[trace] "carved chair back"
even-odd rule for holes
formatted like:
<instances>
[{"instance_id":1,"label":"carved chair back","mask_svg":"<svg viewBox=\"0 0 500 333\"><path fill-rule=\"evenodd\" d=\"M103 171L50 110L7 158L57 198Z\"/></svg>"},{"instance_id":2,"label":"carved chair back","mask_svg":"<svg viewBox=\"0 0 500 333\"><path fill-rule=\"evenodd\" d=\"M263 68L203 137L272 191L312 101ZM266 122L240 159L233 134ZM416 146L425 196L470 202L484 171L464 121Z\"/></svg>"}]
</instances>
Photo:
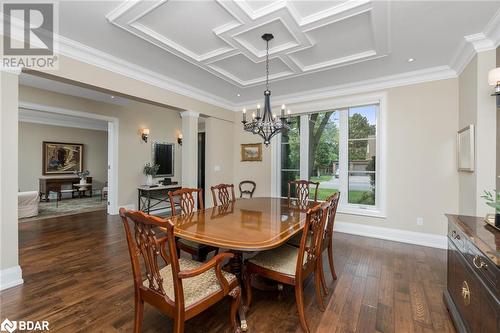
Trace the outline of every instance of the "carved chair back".
<instances>
[{"instance_id":1,"label":"carved chair back","mask_svg":"<svg viewBox=\"0 0 500 333\"><path fill-rule=\"evenodd\" d=\"M288 201L291 202L292 194L292 190L294 195L297 200L297 206L300 208L307 208L309 203L310 195L310 187L314 185L314 202L318 201L317 200L317 195L319 184L318 182L314 182L306 180L297 180L293 181L288 181Z\"/></svg>"},{"instance_id":2,"label":"carved chair back","mask_svg":"<svg viewBox=\"0 0 500 333\"><path fill-rule=\"evenodd\" d=\"M250 199L251 198L253 197L254 192L256 188L256 184L254 181L248 180L244 180L239 183L240 198L243 198L243 195L248 195ZM248 189L244 189L244 188L248 186Z\"/></svg>"},{"instance_id":3,"label":"carved chair back","mask_svg":"<svg viewBox=\"0 0 500 333\"><path fill-rule=\"evenodd\" d=\"M324 230L327 217L327 212L329 205L328 201L323 203L318 203L307 211L306 220L301 239L297 261L296 273L296 277L299 281L315 268L316 262L318 258L321 258ZM310 242L308 242L308 235L312 236Z\"/></svg>"},{"instance_id":4,"label":"carved chair back","mask_svg":"<svg viewBox=\"0 0 500 333\"><path fill-rule=\"evenodd\" d=\"M181 209L181 214L185 215L193 213L196 209L195 195L198 194L198 206L200 210L204 210L202 194L203 190L194 188L182 188L175 191L170 191L168 192L171 208L171 215L174 216L176 215L175 204L175 198L178 198L179 202L179 205Z\"/></svg>"},{"instance_id":5,"label":"carved chair back","mask_svg":"<svg viewBox=\"0 0 500 333\"><path fill-rule=\"evenodd\" d=\"M219 184L215 186L210 187L212 188L211 189L213 201L214 206L223 205L225 205L236 200L235 199L234 185L232 184Z\"/></svg>"},{"instance_id":6,"label":"carved chair back","mask_svg":"<svg viewBox=\"0 0 500 333\"><path fill-rule=\"evenodd\" d=\"M174 226L170 220L148 215L139 211L127 211L121 207L120 213L124 226L131 260L134 279L134 284L136 291L143 290L152 292L153 296L159 296L164 298L168 298L164 289L163 283L163 279L160 273L159 259L161 258L166 265L171 265L173 277L175 299L178 304L184 304L184 297L181 284L178 275L180 269L177 254L175 240L173 232ZM162 231L165 231L165 235L160 236L156 228L162 227ZM142 259L144 271L141 270L140 257ZM134 228L129 227L131 222ZM142 281L146 281L146 286Z\"/></svg>"},{"instance_id":7,"label":"carved chair back","mask_svg":"<svg viewBox=\"0 0 500 333\"><path fill-rule=\"evenodd\" d=\"M328 214L325 231L326 235L325 239L326 238L332 237L333 233L333 229L337 210L340 198L340 192L337 192L327 198L326 201L330 203L329 207L328 208ZM325 243L322 245L326 245L326 241Z\"/></svg>"}]
</instances>

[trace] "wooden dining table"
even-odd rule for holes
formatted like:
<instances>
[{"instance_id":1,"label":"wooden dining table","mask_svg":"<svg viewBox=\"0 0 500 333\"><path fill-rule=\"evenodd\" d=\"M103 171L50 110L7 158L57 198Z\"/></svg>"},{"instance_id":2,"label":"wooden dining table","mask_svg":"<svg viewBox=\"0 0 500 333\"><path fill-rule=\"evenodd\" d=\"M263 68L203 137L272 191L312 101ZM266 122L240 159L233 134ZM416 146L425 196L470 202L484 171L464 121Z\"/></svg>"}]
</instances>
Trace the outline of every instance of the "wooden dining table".
<instances>
[{"instance_id":1,"label":"wooden dining table","mask_svg":"<svg viewBox=\"0 0 500 333\"><path fill-rule=\"evenodd\" d=\"M226 205L212 207L185 215L178 215L172 218L175 227L174 232L175 236L199 243L229 250L234 254L228 265L229 270L236 275L243 288L243 253L248 252L254 252L263 251L278 247L286 242L292 237L303 229L306 219L306 209L300 209L289 203L288 199L281 198L259 197L260 198L239 199ZM245 315L246 310L241 305L239 313L242 331L248 330Z\"/></svg>"}]
</instances>

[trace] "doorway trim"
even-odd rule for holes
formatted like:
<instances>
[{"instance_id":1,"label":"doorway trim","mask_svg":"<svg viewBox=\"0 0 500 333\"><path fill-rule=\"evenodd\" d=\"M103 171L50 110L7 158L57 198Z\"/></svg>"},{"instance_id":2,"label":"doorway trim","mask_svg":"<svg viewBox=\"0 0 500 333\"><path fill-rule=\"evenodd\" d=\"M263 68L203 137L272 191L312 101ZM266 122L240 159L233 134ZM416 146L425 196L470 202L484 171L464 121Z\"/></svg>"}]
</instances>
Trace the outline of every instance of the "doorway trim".
<instances>
[{"instance_id":1,"label":"doorway trim","mask_svg":"<svg viewBox=\"0 0 500 333\"><path fill-rule=\"evenodd\" d=\"M114 215L118 214L118 158L119 142L118 138L119 128L119 119L117 118L103 115L57 107L41 104L22 101L19 101L18 108L55 113L60 114L92 119L102 120L108 122L108 197L107 214Z\"/></svg>"}]
</instances>

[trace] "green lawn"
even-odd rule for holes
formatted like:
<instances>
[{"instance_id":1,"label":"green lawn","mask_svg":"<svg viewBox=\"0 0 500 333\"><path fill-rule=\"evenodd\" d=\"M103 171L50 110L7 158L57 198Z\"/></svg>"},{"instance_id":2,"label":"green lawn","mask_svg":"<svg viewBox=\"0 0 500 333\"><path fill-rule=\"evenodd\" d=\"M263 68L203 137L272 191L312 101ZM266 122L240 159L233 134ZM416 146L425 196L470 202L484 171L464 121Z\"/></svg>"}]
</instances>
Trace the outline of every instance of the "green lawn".
<instances>
[{"instance_id":1,"label":"green lawn","mask_svg":"<svg viewBox=\"0 0 500 333\"><path fill-rule=\"evenodd\" d=\"M361 191L349 191L349 202L352 203L364 204L369 205L373 205L375 204L374 199L372 195L368 195L367 192ZM318 191L318 200L325 200L331 195L338 191L338 189L327 189L319 188ZM311 196L315 195L311 192Z\"/></svg>"}]
</instances>

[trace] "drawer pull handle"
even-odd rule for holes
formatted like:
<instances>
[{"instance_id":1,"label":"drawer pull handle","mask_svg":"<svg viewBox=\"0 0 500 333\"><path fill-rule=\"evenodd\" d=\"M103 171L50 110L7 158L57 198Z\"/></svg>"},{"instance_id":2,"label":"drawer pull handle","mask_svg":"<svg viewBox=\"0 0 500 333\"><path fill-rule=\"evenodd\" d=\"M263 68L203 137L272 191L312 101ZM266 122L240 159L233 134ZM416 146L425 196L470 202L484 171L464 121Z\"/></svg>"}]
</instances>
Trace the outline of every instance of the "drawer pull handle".
<instances>
[{"instance_id":1,"label":"drawer pull handle","mask_svg":"<svg viewBox=\"0 0 500 333\"><path fill-rule=\"evenodd\" d=\"M487 268L487 265L484 261L480 260L479 256L477 254L473 259L473 263L475 267L479 269L483 268ZM479 264L478 265L477 260L479 260Z\"/></svg>"},{"instance_id":2,"label":"drawer pull handle","mask_svg":"<svg viewBox=\"0 0 500 333\"><path fill-rule=\"evenodd\" d=\"M464 302L464 303L466 306L470 304L470 296L471 296L469 287L467 282L465 281L463 281L462 290L462 295Z\"/></svg>"}]
</instances>

